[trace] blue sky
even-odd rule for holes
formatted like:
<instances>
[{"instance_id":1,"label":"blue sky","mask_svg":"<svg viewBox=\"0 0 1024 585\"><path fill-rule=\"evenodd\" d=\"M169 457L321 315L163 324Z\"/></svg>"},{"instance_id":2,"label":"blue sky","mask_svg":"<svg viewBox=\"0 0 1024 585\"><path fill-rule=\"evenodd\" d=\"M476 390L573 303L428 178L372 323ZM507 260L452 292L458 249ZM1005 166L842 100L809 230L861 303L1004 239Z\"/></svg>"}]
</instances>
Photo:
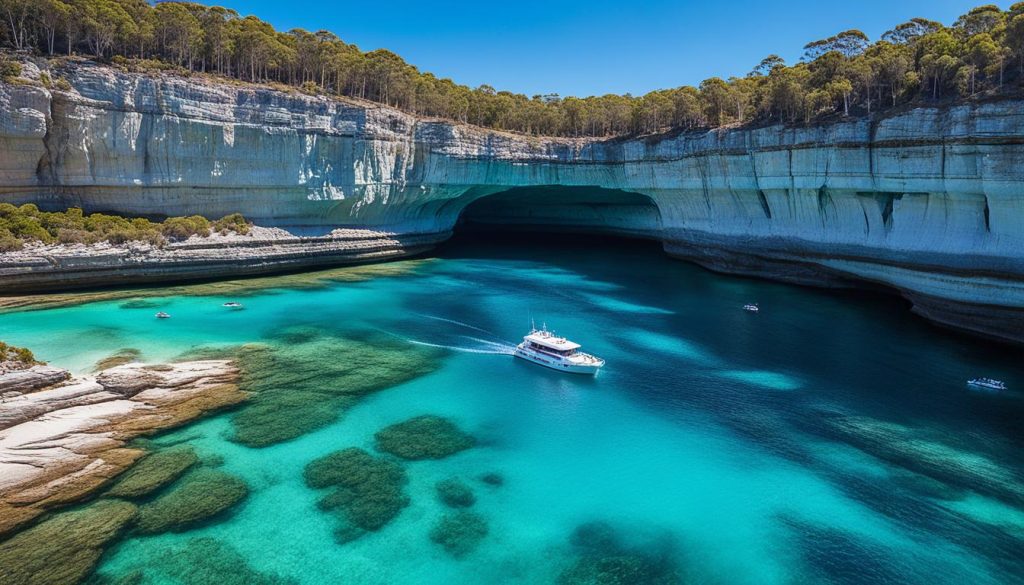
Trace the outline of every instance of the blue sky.
<instances>
[{"instance_id":1,"label":"blue sky","mask_svg":"<svg viewBox=\"0 0 1024 585\"><path fill-rule=\"evenodd\" d=\"M956 17L977 5L995 3L1005 9L1014 2L983 0L860 0L852 3L821 0L754 1L746 0L689 1L525 0L510 2L447 0L394 0L372 2L347 0L204 0L263 18L282 31L297 27L310 30L327 29L364 50L387 47L421 69L474 87L483 83L529 95L551 92L578 96L609 93L645 94L648 90L692 84L711 76L744 75L765 56L775 52L791 63L799 59L804 43L857 27L874 39L893 26L917 15L951 24Z\"/></svg>"}]
</instances>

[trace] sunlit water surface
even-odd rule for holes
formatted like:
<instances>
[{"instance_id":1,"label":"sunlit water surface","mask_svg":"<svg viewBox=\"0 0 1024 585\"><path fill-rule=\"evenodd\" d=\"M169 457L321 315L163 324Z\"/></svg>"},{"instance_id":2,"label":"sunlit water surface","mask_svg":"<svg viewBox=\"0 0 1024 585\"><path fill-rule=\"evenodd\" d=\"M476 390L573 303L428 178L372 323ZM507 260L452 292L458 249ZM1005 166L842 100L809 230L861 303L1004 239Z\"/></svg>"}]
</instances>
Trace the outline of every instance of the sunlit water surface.
<instances>
[{"instance_id":1,"label":"sunlit water surface","mask_svg":"<svg viewBox=\"0 0 1024 585\"><path fill-rule=\"evenodd\" d=\"M902 303L892 298L834 293L717 275L663 256L655 245L552 239L539 244L463 242L407 274L306 290L270 290L243 298L245 311L224 311L225 298L180 296L156 298L159 308L130 309L120 301L0 315L0 338L33 348L41 359L81 372L122 347L138 348L146 361L170 360L193 348L259 342L288 327L307 326L341 335L370 329L407 342L445 347L437 371L373 395L328 427L275 446L255 450L231 442L230 413L212 417L158 438L158 444L188 443L249 483L251 494L232 514L194 530L151 537L130 537L106 554L98 572L113 577L143 570L146 583L176 582L152 560L200 536L214 538L238 552L251 569L302 583L552 583L578 557L569 537L581 523L607 521L634 550L650 549L692 583L1011 583L1024 577L1024 494L989 478L1022 480L1023 378L1017 351L946 333L909 315ZM407 463L409 506L384 529L343 545L334 540L335 519L315 507L320 493L305 486L301 470L314 458L353 445L373 451L375 431L421 413L447 416L479 439L479 446L444 460ZM445 508L435 499L434 483L455 475L472 486L490 531L478 549L461 559L453 559L427 537ZM609 363L596 380L561 374L513 359L507 351L534 318L577 341ZM963 381L981 375L1005 379L1011 392L972 392ZM871 443L835 430L837 419L888 433ZM477 478L493 471L506 478L502 487L485 486ZM921 448L935 455L924 467L915 463ZM746 302L761 303L758 315L741 310ZM151 316L158 309L174 316L161 322Z\"/></svg>"}]
</instances>

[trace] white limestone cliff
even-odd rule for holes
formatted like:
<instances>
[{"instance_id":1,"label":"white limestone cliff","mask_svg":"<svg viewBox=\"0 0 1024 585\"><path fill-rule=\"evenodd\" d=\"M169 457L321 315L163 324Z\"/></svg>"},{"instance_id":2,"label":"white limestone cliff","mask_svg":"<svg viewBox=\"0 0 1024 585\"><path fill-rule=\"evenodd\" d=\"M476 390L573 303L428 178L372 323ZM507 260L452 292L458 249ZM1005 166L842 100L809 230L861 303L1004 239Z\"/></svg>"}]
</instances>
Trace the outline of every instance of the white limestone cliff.
<instances>
[{"instance_id":1,"label":"white limestone cliff","mask_svg":"<svg viewBox=\"0 0 1024 585\"><path fill-rule=\"evenodd\" d=\"M385 107L194 78L124 73L112 68L81 63L62 66L50 74L70 81L70 91L0 83L0 200L144 215L202 214L212 218L239 211L257 223L318 235L337 227L366 229L417 238L418 245L445 239L461 217L493 225L523 225L624 233L659 239L669 253L721 270L808 284L846 286L868 283L894 289L912 301L916 311L935 321L1005 339L1024 341L1024 102L1010 100L942 108L919 108L873 120L864 119L804 128L769 127L614 140L537 139L414 117Z\"/></svg>"}]
</instances>

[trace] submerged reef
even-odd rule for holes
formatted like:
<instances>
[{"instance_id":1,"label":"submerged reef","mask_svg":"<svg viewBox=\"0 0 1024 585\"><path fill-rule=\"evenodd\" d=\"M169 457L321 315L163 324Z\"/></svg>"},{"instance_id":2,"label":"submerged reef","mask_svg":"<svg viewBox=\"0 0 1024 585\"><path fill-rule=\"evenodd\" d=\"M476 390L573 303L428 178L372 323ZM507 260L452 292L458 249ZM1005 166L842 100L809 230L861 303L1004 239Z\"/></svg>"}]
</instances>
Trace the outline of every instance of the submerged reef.
<instances>
[{"instance_id":1,"label":"submerged reef","mask_svg":"<svg viewBox=\"0 0 1024 585\"><path fill-rule=\"evenodd\" d=\"M49 294L28 294L12 296L0 296L0 313L11 311L46 309L80 305L88 303L126 299L118 306L123 309L152 309L164 306L159 297L184 296L205 296L242 297L264 293L273 289L321 289L336 283L362 282L376 278L408 274L431 262L431 259L417 259L367 265L351 266L317 271L268 276L173 286L129 289L86 290L79 292L56 292Z\"/></svg>"},{"instance_id":2,"label":"submerged reef","mask_svg":"<svg viewBox=\"0 0 1024 585\"><path fill-rule=\"evenodd\" d=\"M447 506L453 508L459 508L470 507L476 502L476 498L472 490L463 482L457 478L450 478L437 483L435 487L437 494L439 500Z\"/></svg>"},{"instance_id":3,"label":"submerged reef","mask_svg":"<svg viewBox=\"0 0 1024 585\"><path fill-rule=\"evenodd\" d=\"M200 469L192 472L168 492L152 502L141 506L136 529L143 533L158 533L170 531L179 531L209 520L240 502L248 495L248 486L240 479L232 475L216 470Z\"/></svg>"},{"instance_id":4,"label":"submerged reef","mask_svg":"<svg viewBox=\"0 0 1024 585\"><path fill-rule=\"evenodd\" d=\"M415 348L379 334L367 335L359 338L334 336L318 329L294 328L279 332L273 345L246 345L235 352L241 372L240 388L253 394L250 402L232 418L234 429L233 441L252 447L262 447L296 438L333 422L359 399L373 392L405 382L433 371L437 364L437 353L423 348Z\"/></svg>"},{"instance_id":5,"label":"submerged reef","mask_svg":"<svg viewBox=\"0 0 1024 585\"><path fill-rule=\"evenodd\" d=\"M159 451L147 456L118 478L115 484L106 492L106 496L129 498L135 498L148 495L178 479L199 460L192 447L186 446L180 446Z\"/></svg>"},{"instance_id":6,"label":"submerged reef","mask_svg":"<svg viewBox=\"0 0 1024 585\"><path fill-rule=\"evenodd\" d=\"M489 472L480 477L480 481L485 484L492 487L501 487L505 482L504 478L501 474L494 472Z\"/></svg>"},{"instance_id":7,"label":"submerged reef","mask_svg":"<svg viewBox=\"0 0 1024 585\"><path fill-rule=\"evenodd\" d=\"M318 505L321 509L336 512L343 524L335 533L339 542L346 542L358 537L365 531L377 531L396 517L409 503L409 498L403 493L407 479L405 472L397 463L373 455L359 448L349 448L317 459L307 465L304 471L304 479L308 486L317 489L334 488L319 500Z\"/></svg>"},{"instance_id":8,"label":"submerged reef","mask_svg":"<svg viewBox=\"0 0 1024 585\"><path fill-rule=\"evenodd\" d=\"M296 581L273 574L255 570L246 560L244 556L228 544L213 538L203 537L190 539L182 545L170 546L154 557L145 558L143 565L122 575L110 576L100 575L87 585L145 585L171 582L192 585L294 585Z\"/></svg>"},{"instance_id":9,"label":"submerged reef","mask_svg":"<svg viewBox=\"0 0 1024 585\"><path fill-rule=\"evenodd\" d=\"M570 542L576 554L576 560L560 574L557 581L559 585L675 585L684 583L680 567L675 559L674 548L670 540L662 538L642 546L626 544L625 539L616 528L606 522L595 521L582 524L576 528L570 538Z\"/></svg>"},{"instance_id":10,"label":"submerged reef","mask_svg":"<svg viewBox=\"0 0 1024 585\"><path fill-rule=\"evenodd\" d=\"M404 459L412 460L433 459L442 459L474 446L476 442L474 438L461 430L452 422L444 418L431 415L424 415L386 427L375 434L377 449Z\"/></svg>"},{"instance_id":11,"label":"submerged reef","mask_svg":"<svg viewBox=\"0 0 1024 585\"><path fill-rule=\"evenodd\" d=\"M94 367L94 371L103 371L115 367L139 361L141 357L141 351L134 348L123 348L111 355L98 361Z\"/></svg>"},{"instance_id":12,"label":"submerged reef","mask_svg":"<svg viewBox=\"0 0 1024 585\"><path fill-rule=\"evenodd\" d=\"M0 545L0 583L23 585L61 585L80 582L92 572L104 550L123 531L136 515L136 505L122 501L102 500L83 508L58 514L15 535Z\"/></svg>"},{"instance_id":13,"label":"submerged reef","mask_svg":"<svg viewBox=\"0 0 1024 585\"><path fill-rule=\"evenodd\" d=\"M995 460L981 453L964 450L948 443L950 437L932 438L927 431L864 417L836 416L827 419L826 433L847 443L873 456L910 471L952 486L972 490L1017 506L1024 505L1024 485L1014 473Z\"/></svg>"},{"instance_id":14,"label":"submerged reef","mask_svg":"<svg viewBox=\"0 0 1024 585\"><path fill-rule=\"evenodd\" d=\"M132 310L133 309L151 309L161 307L162 302L141 298L139 299L130 299L119 304L119 308Z\"/></svg>"},{"instance_id":15,"label":"submerged reef","mask_svg":"<svg viewBox=\"0 0 1024 585\"><path fill-rule=\"evenodd\" d=\"M68 373L54 368L34 367L35 381L30 392L6 397L0 407L0 480L0 535L11 532L49 510L86 500L107 487L146 453L133 439L184 424L206 414L243 401L248 397L235 384L239 371L227 359L156 365L131 364L111 368L97 374L68 378ZM161 479L137 476L132 492Z\"/></svg>"},{"instance_id":16,"label":"submerged reef","mask_svg":"<svg viewBox=\"0 0 1024 585\"><path fill-rule=\"evenodd\" d=\"M474 512L463 510L444 516L430 532L429 536L431 540L443 547L446 552L455 558L461 558L474 551L489 532L486 520L480 515Z\"/></svg>"}]
</instances>

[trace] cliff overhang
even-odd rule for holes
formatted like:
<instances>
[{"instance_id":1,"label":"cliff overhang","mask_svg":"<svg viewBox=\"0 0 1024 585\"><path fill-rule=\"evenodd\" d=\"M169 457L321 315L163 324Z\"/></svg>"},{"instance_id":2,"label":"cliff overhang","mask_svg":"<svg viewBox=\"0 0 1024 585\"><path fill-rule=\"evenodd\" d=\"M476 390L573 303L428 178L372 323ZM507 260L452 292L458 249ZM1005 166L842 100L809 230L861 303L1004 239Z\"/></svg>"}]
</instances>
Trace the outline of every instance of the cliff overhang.
<instances>
[{"instance_id":1,"label":"cliff overhang","mask_svg":"<svg viewBox=\"0 0 1024 585\"><path fill-rule=\"evenodd\" d=\"M421 242L415 251L445 238L460 221L497 226L595 231L659 239L669 253L720 270L815 285L844 286L860 282L895 290L913 302L917 311L936 322L1009 340L1024 341L1024 102L1011 100L911 110L875 120L847 120L817 127L736 129L608 141L529 138L436 120L422 120L392 109L250 86L225 85L166 75L146 76L88 63L68 63L50 76L68 81L66 91L25 84L0 84L0 200L147 216L202 214L213 218L239 211L260 225L284 226L298 234L342 228L371 230ZM253 258L224 263L218 271L243 273ZM14 286L22 277L9 272L0 286ZM317 258L315 246L303 254L299 243L294 257Z\"/></svg>"}]
</instances>

